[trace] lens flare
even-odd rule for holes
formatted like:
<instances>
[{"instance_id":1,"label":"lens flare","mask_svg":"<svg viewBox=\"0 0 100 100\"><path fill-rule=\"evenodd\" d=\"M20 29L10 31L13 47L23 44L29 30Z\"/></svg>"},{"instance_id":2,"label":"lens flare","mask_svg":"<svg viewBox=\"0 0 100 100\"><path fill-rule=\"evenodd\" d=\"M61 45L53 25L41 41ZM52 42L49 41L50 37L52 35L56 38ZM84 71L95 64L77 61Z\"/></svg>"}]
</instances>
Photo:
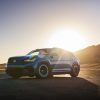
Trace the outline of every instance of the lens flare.
<instances>
[{"instance_id":1,"label":"lens flare","mask_svg":"<svg viewBox=\"0 0 100 100\"><path fill-rule=\"evenodd\" d=\"M69 50L74 52L75 51L82 48L86 47L86 40L82 35L80 32L73 30L67 29L63 29L65 30L56 31L58 32L53 33L48 42L48 47L58 47Z\"/></svg>"}]
</instances>

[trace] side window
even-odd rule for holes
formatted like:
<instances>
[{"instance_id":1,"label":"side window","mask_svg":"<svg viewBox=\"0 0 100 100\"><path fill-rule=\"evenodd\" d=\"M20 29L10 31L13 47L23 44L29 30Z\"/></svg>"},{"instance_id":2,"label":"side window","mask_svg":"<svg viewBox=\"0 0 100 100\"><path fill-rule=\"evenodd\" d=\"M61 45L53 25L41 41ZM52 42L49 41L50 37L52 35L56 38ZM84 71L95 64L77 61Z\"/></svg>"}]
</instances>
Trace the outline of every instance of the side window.
<instances>
[{"instance_id":1,"label":"side window","mask_svg":"<svg viewBox=\"0 0 100 100\"><path fill-rule=\"evenodd\" d=\"M67 52L63 54L62 59L63 60L71 60L73 56L73 54L69 52Z\"/></svg>"},{"instance_id":2,"label":"side window","mask_svg":"<svg viewBox=\"0 0 100 100\"><path fill-rule=\"evenodd\" d=\"M51 60L57 61L59 59L59 55L55 50L51 50L49 54Z\"/></svg>"},{"instance_id":3,"label":"side window","mask_svg":"<svg viewBox=\"0 0 100 100\"><path fill-rule=\"evenodd\" d=\"M51 56L58 56L58 52L55 50L51 50L50 53Z\"/></svg>"}]
</instances>

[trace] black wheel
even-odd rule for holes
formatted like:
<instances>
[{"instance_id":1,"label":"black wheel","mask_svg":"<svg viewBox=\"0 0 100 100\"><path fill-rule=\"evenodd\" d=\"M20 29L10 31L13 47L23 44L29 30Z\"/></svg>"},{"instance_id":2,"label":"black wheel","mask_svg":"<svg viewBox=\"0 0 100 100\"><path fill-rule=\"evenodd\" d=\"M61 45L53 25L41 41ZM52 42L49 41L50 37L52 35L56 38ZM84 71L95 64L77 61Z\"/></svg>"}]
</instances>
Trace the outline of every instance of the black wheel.
<instances>
[{"instance_id":1,"label":"black wheel","mask_svg":"<svg viewBox=\"0 0 100 100\"><path fill-rule=\"evenodd\" d=\"M40 63L36 70L35 74L37 78L46 78L50 76L51 74L51 70L49 65L44 63L41 64Z\"/></svg>"},{"instance_id":2,"label":"black wheel","mask_svg":"<svg viewBox=\"0 0 100 100\"><path fill-rule=\"evenodd\" d=\"M72 68L71 74L70 72L71 77L77 77L79 73L80 69L81 68L77 65L73 65Z\"/></svg>"}]
</instances>

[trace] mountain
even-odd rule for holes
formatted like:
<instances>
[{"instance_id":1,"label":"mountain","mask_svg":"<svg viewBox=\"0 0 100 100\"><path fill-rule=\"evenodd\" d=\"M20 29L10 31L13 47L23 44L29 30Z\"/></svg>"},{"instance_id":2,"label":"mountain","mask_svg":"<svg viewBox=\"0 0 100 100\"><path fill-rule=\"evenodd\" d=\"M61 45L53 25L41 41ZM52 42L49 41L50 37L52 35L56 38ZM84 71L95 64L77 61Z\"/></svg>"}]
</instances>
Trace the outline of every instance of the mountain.
<instances>
[{"instance_id":1,"label":"mountain","mask_svg":"<svg viewBox=\"0 0 100 100\"><path fill-rule=\"evenodd\" d=\"M95 45L91 46L88 47L83 49L76 52L75 51L75 55L80 59L80 61L81 64L92 63L100 63L100 43L99 45Z\"/></svg>"}]
</instances>

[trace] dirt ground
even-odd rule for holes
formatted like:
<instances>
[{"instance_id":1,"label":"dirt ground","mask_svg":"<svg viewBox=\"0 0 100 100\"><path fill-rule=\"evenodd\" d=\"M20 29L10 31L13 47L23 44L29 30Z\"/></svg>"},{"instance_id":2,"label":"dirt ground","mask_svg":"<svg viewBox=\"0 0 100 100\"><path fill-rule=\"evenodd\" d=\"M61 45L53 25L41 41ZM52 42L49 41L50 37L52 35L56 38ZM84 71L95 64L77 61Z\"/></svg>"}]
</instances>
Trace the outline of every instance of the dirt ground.
<instances>
[{"instance_id":1,"label":"dirt ground","mask_svg":"<svg viewBox=\"0 0 100 100\"><path fill-rule=\"evenodd\" d=\"M54 76L54 78L44 79L39 79L27 77L22 77L19 79L13 79L5 73L6 72L2 69L0 73L0 98L2 98L1 100L9 99L22 100L22 99L25 100L27 99L32 100L67 100L91 100L89 99L95 100L99 100L100 98L100 77L99 79L100 73L100 64L83 64L85 65L81 65L81 70L79 75L80 76L76 78L72 78L68 75L62 75Z\"/></svg>"}]
</instances>

